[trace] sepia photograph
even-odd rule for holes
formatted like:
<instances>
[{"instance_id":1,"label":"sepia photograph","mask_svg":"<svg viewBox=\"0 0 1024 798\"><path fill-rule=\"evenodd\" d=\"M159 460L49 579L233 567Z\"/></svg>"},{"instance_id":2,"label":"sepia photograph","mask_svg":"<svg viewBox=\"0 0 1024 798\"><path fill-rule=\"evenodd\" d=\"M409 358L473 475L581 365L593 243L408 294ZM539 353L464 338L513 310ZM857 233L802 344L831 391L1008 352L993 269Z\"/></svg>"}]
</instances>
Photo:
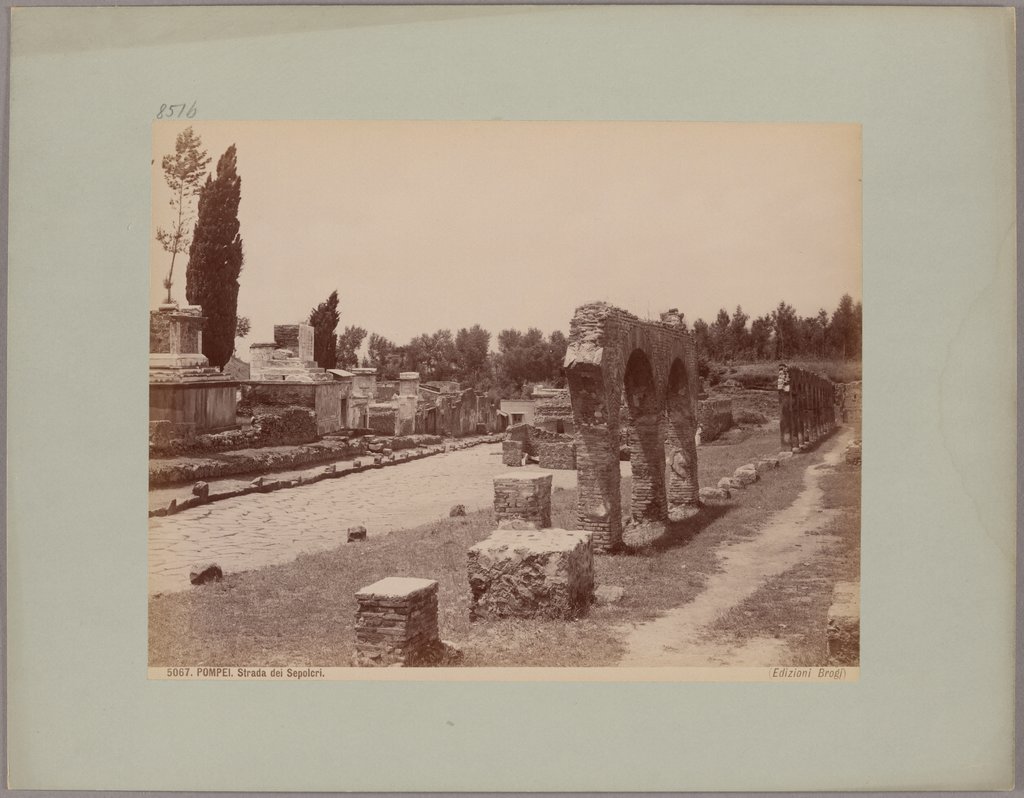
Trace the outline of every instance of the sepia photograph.
<instances>
[{"instance_id":1,"label":"sepia photograph","mask_svg":"<svg viewBox=\"0 0 1024 798\"><path fill-rule=\"evenodd\" d=\"M762 678L856 679L860 651L861 144L859 125L552 122L191 122L186 108L171 106L153 128L149 389L149 664L151 678L325 678L333 668L690 668L694 678Z\"/></svg>"}]
</instances>

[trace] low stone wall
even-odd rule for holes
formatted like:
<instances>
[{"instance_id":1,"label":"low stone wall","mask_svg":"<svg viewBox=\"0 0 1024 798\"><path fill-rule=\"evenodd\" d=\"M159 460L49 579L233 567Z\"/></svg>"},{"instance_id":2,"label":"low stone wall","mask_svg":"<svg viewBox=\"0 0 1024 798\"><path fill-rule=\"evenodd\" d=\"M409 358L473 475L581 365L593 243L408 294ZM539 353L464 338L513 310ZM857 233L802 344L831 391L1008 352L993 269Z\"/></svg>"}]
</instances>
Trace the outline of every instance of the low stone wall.
<instances>
[{"instance_id":1,"label":"low stone wall","mask_svg":"<svg viewBox=\"0 0 1024 798\"><path fill-rule=\"evenodd\" d=\"M506 523L531 525L539 529L551 526L551 498L552 474L523 473L502 475L494 478L494 513L500 527Z\"/></svg>"},{"instance_id":2,"label":"low stone wall","mask_svg":"<svg viewBox=\"0 0 1024 798\"><path fill-rule=\"evenodd\" d=\"M485 540L470 548L468 554L468 576L471 593L470 618L477 619L512 617L529 617L572 618L584 612L593 599L594 583L592 537L588 532L557 529L537 530L498 530Z\"/></svg>"},{"instance_id":3,"label":"low stone wall","mask_svg":"<svg viewBox=\"0 0 1024 798\"><path fill-rule=\"evenodd\" d=\"M355 651L353 666L387 666L399 663L406 665L427 664L438 657L443 649L438 632L438 582L434 580L402 577L388 577L361 589L356 595L358 605L355 627Z\"/></svg>"}]
</instances>

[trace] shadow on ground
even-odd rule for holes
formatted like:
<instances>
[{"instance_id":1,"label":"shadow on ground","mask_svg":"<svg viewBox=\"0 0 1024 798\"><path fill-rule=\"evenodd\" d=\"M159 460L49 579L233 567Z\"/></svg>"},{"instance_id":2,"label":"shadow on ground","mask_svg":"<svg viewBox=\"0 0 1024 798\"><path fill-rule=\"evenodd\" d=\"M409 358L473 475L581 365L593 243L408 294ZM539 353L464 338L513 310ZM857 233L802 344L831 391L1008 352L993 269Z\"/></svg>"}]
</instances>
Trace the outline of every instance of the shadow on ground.
<instances>
[{"instance_id":1,"label":"shadow on ground","mask_svg":"<svg viewBox=\"0 0 1024 798\"><path fill-rule=\"evenodd\" d=\"M620 555L647 555L687 545L705 528L727 514L735 507L731 504L704 505L698 514L685 520L661 523L647 523L628 527L623 534L623 545L616 553Z\"/></svg>"}]
</instances>

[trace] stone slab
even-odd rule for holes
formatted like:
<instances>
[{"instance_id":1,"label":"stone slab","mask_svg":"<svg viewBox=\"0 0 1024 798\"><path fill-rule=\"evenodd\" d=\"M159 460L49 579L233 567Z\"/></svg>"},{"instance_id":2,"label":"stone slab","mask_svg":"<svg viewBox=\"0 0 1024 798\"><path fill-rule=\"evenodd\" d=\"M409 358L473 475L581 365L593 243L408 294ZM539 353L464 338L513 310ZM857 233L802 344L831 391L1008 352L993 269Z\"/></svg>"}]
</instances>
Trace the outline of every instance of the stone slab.
<instances>
[{"instance_id":1,"label":"stone slab","mask_svg":"<svg viewBox=\"0 0 1024 798\"><path fill-rule=\"evenodd\" d=\"M357 600L380 599L400 599L409 598L419 593L431 590L437 590L438 582L434 580L406 577L387 577L359 590L356 594Z\"/></svg>"}]
</instances>

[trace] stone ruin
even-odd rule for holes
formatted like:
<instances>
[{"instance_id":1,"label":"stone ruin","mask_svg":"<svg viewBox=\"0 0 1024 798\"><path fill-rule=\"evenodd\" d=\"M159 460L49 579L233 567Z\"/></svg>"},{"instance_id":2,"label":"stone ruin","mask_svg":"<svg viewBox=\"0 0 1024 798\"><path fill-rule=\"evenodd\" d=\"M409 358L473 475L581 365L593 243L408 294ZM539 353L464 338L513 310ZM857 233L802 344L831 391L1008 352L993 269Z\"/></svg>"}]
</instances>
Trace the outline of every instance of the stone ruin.
<instances>
[{"instance_id":1,"label":"stone ruin","mask_svg":"<svg viewBox=\"0 0 1024 798\"><path fill-rule=\"evenodd\" d=\"M592 532L551 528L551 474L519 473L494 477L494 507L499 529L468 550L468 576L471 593L470 619L513 617L573 618L586 610L594 596L594 581Z\"/></svg>"},{"instance_id":2,"label":"stone ruin","mask_svg":"<svg viewBox=\"0 0 1024 798\"><path fill-rule=\"evenodd\" d=\"M796 451L805 448L831 431L835 427L836 387L828 378L802 369L782 366L779 371L778 388L780 407L780 437L782 448Z\"/></svg>"},{"instance_id":3,"label":"stone ruin","mask_svg":"<svg viewBox=\"0 0 1024 798\"><path fill-rule=\"evenodd\" d=\"M660 322L647 321L600 301L579 307L572 321L564 365L570 392L575 432L578 479L577 526L594 533L594 546L599 552L619 549L622 537L619 459L620 426L627 426L632 468L631 518L636 522L681 520L694 514L700 507L695 439L698 381L694 343L682 325L679 312L664 313ZM623 390L626 398L626 414L619 412Z\"/></svg>"}]
</instances>

